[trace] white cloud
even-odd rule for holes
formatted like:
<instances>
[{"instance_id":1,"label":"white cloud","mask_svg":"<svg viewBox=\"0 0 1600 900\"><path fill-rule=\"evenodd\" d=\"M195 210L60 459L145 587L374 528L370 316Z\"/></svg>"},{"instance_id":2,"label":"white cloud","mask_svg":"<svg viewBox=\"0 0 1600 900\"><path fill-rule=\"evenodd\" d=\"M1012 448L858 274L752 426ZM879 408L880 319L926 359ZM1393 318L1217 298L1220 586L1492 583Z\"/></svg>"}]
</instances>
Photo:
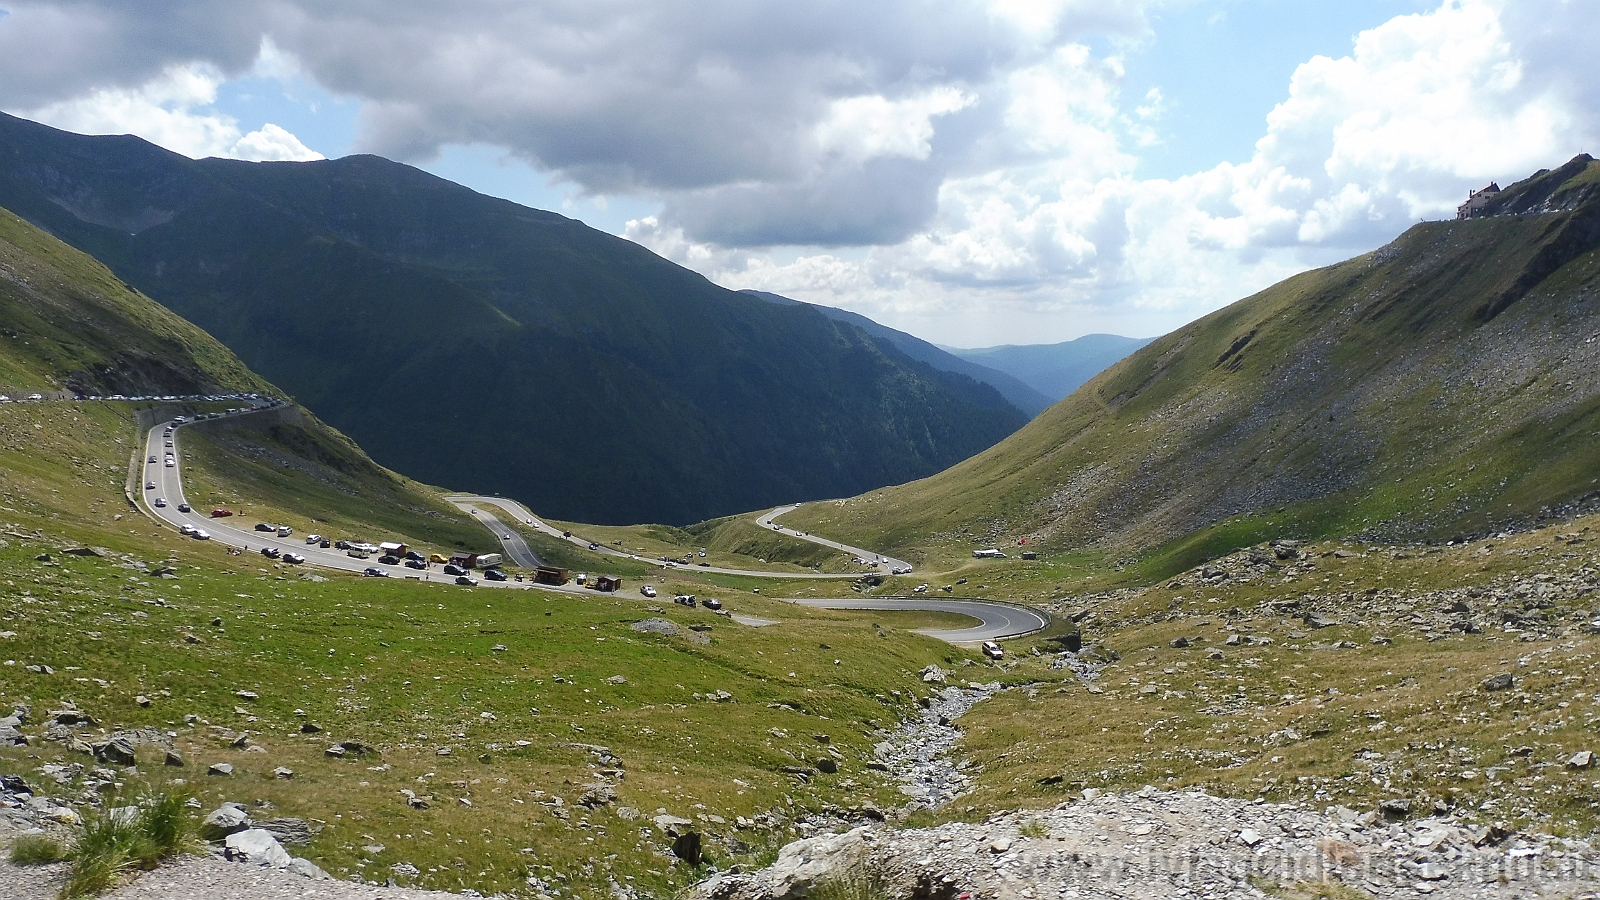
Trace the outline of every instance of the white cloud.
<instances>
[{"instance_id":1,"label":"white cloud","mask_svg":"<svg viewBox=\"0 0 1600 900\"><path fill-rule=\"evenodd\" d=\"M133 12L118 0L7 0L19 13L0 21L0 104L31 109L63 128L134 131L186 153L292 159L311 151L272 125L247 134L212 105L219 79L245 73L316 81L323 89L361 100L360 148L403 158L425 159L447 144L495 145L587 196L621 196L660 204L659 214L629 223L626 235L731 287L758 287L885 317L951 343L1062 339L1097 328L1144 335L1171 327L1295 272L1377 246L1423 216L1447 216L1468 188L1516 178L1600 144L1600 83L1583 37L1600 28L1600 5L1588 0L1452 0L1364 31L1344 56L1310 58L1293 73L1251 156L1171 180L1141 177L1139 153L1162 140L1163 92L1128 88L1120 58L1149 36L1146 10L1188 0L962 0L930 5L913 0L813 5L766 0L621 0L607 4L463 0L443 7L417 0L249 0L228 4L172 4Z\"/></svg>"},{"instance_id":2,"label":"white cloud","mask_svg":"<svg viewBox=\"0 0 1600 900\"><path fill-rule=\"evenodd\" d=\"M252 160L321 160L322 155L305 146L295 135L270 122L258 130L243 134L235 119L212 109L223 76L203 63L171 67L155 79L134 89L99 89L82 98L58 102L21 113L26 117L68 131L90 134L135 134L177 153L196 158L212 156Z\"/></svg>"},{"instance_id":3,"label":"white cloud","mask_svg":"<svg viewBox=\"0 0 1600 900\"><path fill-rule=\"evenodd\" d=\"M1055 340L1108 326L1137 335L1165 330L1306 268L1353 255L1385 242L1422 217L1448 217L1469 186L1513 180L1596 146L1598 109L1580 100L1598 95L1595 76L1573 79L1581 64L1552 68L1540 51L1550 33L1582 33L1578 19L1594 16L1580 3L1546 2L1543 17L1511 16L1491 0L1451 0L1426 13L1398 17L1361 34L1347 57L1310 59L1296 70L1251 159L1171 180L1138 180L1132 150L1150 138L1142 123L1160 115L1160 94L1145 95L1131 116L1124 114L1118 62L1071 45L1008 75L1002 126L987 136L996 165L944 178L929 226L893 245L876 247L856 260L818 253L779 264L759 254L723 255L685 239L650 245L730 286L751 286L903 322L921 321L929 338L971 346L991 340ZM978 309L1015 322L1054 321L1053 334L997 332L986 338Z\"/></svg>"}]
</instances>

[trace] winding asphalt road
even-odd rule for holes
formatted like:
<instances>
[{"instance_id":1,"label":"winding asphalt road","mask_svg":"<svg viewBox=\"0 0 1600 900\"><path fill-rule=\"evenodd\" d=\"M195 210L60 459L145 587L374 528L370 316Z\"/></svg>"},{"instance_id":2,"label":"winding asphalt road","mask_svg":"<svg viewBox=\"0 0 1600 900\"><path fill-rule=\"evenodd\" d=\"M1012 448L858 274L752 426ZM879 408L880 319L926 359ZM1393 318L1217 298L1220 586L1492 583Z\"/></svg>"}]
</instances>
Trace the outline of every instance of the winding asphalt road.
<instances>
[{"instance_id":1,"label":"winding asphalt road","mask_svg":"<svg viewBox=\"0 0 1600 900\"><path fill-rule=\"evenodd\" d=\"M208 510L179 511L179 505L185 504L179 436L191 422L175 425L166 421L151 428L137 463L136 504L155 519L177 527L189 525L207 532L211 541L253 553L268 545L303 555L309 565L359 574L374 562L350 557L340 551L306 543L300 534L286 537L248 530L235 517L211 518ZM1046 614L1020 607L973 600L839 598L790 600L807 607L852 610L911 610L952 612L978 619L980 624L966 629L924 630L920 632L951 643L968 643L1034 634L1050 623ZM496 506L521 523L588 549L588 542L545 524L522 504L501 497L455 496L448 499L491 531L517 566L534 567L541 562L515 530L481 507ZM909 565L905 562L775 525L772 519L796 508L798 504L777 508L757 519L764 527L850 553L892 568ZM696 567L688 571L780 578L812 577L837 578L857 575L821 575L813 573L783 573ZM427 570L394 569L396 575L415 580L453 582L452 578ZM518 589L534 588L531 582L480 580L479 586ZM541 590L583 595L593 593L583 587L538 585ZM639 560L636 556L601 546L599 553ZM245 415L274 407L267 405L226 415ZM155 498L162 498L166 505L156 506Z\"/></svg>"}]
</instances>

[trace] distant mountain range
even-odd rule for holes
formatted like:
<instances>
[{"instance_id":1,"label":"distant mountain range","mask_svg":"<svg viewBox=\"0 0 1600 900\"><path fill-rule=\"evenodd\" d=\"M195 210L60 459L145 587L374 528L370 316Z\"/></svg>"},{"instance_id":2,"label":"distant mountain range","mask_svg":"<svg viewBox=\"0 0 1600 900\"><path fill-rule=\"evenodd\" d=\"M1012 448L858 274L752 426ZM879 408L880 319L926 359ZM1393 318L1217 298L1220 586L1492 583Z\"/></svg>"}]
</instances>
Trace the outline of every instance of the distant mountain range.
<instances>
[{"instance_id":1,"label":"distant mountain range","mask_svg":"<svg viewBox=\"0 0 1600 900\"><path fill-rule=\"evenodd\" d=\"M1006 345L975 349L940 347L950 354L972 363L1006 374L1024 383L1053 403L1065 398L1099 373L1150 342L1153 338L1131 338L1105 334L1091 334L1067 342L1041 345Z\"/></svg>"},{"instance_id":2,"label":"distant mountain range","mask_svg":"<svg viewBox=\"0 0 1600 900\"><path fill-rule=\"evenodd\" d=\"M1002 443L934 477L837 504L811 504L790 515L791 524L908 553L938 546L947 554L1022 538L1046 553L1091 548L1110 553L1162 555L1160 574L1269 538L1346 536L1375 541L1464 538L1600 501L1600 165L1583 155L1497 193L1472 219L1416 224L1386 247L1336 265L1303 273L1155 340L1094 378Z\"/></svg>"},{"instance_id":3,"label":"distant mountain range","mask_svg":"<svg viewBox=\"0 0 1600 900\"><path fill-rule=\"evenodd\" d=\"M910 357L943 371L961 374L994 387L1008 401L1032 418L1060 398L1048 396L1022 380L998 368L969 361L960 355L969 351L949 351L912 335L885 326L861 314L829 306L809 304L810 308L833 320L854 325L873 337L885 340ZM804 306L808 304L770 292L746 289L745 293L779 305Z\"/></svg>"},{"instance_id":4,"label":"distant mountain range","mask_svg":"<svg viewBox=\"0 0 1600 900\"><path fill-rule=\"evenodd\" d=\"M255 370L355 440L381 464L424 481L518 498L549 517L605 523L654 521L684 523L792 500L845 495L929 475L996 443L1028 419L991 386L912 358L893 342L805 307L778 305L722 288L633 244L562 217L482 195L409 167L368 155L310 163L258 163L182 157L130 136L87 137L0 114L0 205L103 262L121 279L212 334Z\"/></svg>"}]
</instances>

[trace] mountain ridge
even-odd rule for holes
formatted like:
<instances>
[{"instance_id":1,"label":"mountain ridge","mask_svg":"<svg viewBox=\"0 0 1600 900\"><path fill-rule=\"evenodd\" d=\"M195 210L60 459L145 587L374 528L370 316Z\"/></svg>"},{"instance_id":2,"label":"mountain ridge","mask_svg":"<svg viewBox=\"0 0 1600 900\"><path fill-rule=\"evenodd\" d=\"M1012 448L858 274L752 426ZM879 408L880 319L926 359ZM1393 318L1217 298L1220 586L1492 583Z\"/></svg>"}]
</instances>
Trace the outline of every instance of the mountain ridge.
<instances>
[{"instance_id":1,"label":"mountain ridge","mask_svg":"<svg viewBox=\"0 0 1600 900\"><path fill-rule=\"evenodd\" d=\"M1044 345L1007 345L968 349L944 347L952 355L1005 373L1025 383L1054 402L1059 402L1097 374L1153 340L1106 334L1089 334L1070 341Z\"/></svg>"},{"instance_id":2,"label":"mountain ridge","mask_svg":"<svg viewBox=\"0 0 1600 900\"><path fill-rule=\"evenodd\" d=\"M740 292L780 305L800 305L807 306L834 320L853 324L875 337L885 338L907 355L941 370L961 374L992 386L1009 402L1031 418L1060 398L1051 398L1013 375L985 365L967 360L945 348L881 324L866 316L851 311L819 304L809 304L771 292L745 288Z\"/></svg>"},{"instance_id":3,"label":"mountain ridge","mask_svg":"<svg viewBox=\"0 0 1600 900\"><path fill-rule=\"evenodd\" d=\"M1007 440L937 476L832 504L813 504L795 513L794 525L853 539L883 534L891 547L960 556L964 547L1025 540L1047 552L1087 551L1135 557L1164 554L1175 567L1269 538L1350 535L1376 540L1452 539L1539 517L1600 490L1600 445L1591 438L1600 428L1600 252L1600 164L1582 155L1554 174L1542 173L1503 192L1492 216L1418 224L1378 251L1294 277L1167 334L1101 374Z\"/></svg>"},{"instance_id":4,"label":"mountain ridge","mask_svg":"<svg viewBox=\"0 0 1600 900\"><path fill-rule=\"evenodd\" d=\"M932 473L991 444L1027 420L990 386L922 364L857 329L808 309L787 309L726 290L637 246L560 216L488 197L406 166L369 156L300 164L187 159L132 138L83 137L0 115L0 203L104 262L121 277L216 336L253 368L359 443L381 463L424 481L516 497L551 517L600 522L688 522L791 500L845 494Z\"/></svg>"}]
</instances>

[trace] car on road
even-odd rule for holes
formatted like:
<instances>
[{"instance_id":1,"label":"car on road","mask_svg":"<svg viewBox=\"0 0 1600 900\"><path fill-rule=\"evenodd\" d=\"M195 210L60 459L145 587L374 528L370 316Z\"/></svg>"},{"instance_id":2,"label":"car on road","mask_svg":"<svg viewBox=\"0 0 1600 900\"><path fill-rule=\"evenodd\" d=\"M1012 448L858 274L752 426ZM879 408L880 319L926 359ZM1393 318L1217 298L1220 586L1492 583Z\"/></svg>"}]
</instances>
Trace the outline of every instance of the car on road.
<instances>
[{"instance_id":1,"label":"car on road","mask_svg":"<svg viewBox=\"0 0 1600 900\"><path fill-rule=\"evenodd\" d=\"M366 577L387 577L388 573L383 570L373 567L366 567L362 574Z\"/></svg>"},{"instance_id":2,"label":"car on road","mask_svg":"<svg viewBox=\"0 0 1600 900\"><path fill-rule=\"evenodd\" d=\"M346 556L357 559L365 560L370 558L370 554L358 549L353 548L346 550Z\"/></svg>"},{"instance_id":3,"label":"car on road","mask_svg":"<svg viewBox=\"0 0 1600 900\"><path fill-rule=\"evenodd\" d=\"M401 561L399 557L390 555L386 555L379 558L378 562L382 565L394 566L399 565Z\"/></svg>"},{"instance_id":4,"label":"car on road","mask_svg":"<svg viewBox=\"0 0 1600 900\"><path fill-rule=\"evenodd\" d=\"M177 508L179 512L186 513L192 512L192 507L186 502L184 502L179 504Z\"/></svg>"},{"instance_id":5,"label":"car on road","mask_svg":"<svg viewBox=\"0 0 1600 900\"><path fill-rule=\"evenodd\" d=\"M176 464L174 459L169 458L164 462L165 467L171 468L175 468Z\"/></svg>"},{"instance_id":6,"label":"car on road","mask_svg":"<svg viewBox=\"0 0 1600 900\"><path fill-rule=\"evenodd\" d=\"M153 481L147 481L145 487L146 490L155 490L155 485Z\"/></svg>"},{"instance_id":7,"label":"car on road","mask_svg":"<svg viewBox=\"0 0 1600 900\"><path fill-rule=\"evenodd\" d=\"M1001 659L1004 655L1004 651L995 641L985 641L982 645L982 651L985 656L991 659Z\"/></svg>"},{"instance_id":8,"label":"car on road","mask_svg":"<svg viewBox=\"0 0 1600 900\"><path fill-rule=\"evenodd\" d=\"M453 564L446 564L443 570L445 575L456 576L461 576L466 574L466 570Z\"/></svg>"},{"instance_id":9,"label":"car on road","mask_svg":"<svg viewBox=\"0 0 1600 900\"><path fill-rule=\"evenodd\" d=\"M153 505L158 508L162 508L167 506L167 501L163 497L158 497L154 499Z\"/></svg>"},{"instance_id":10,"label":"car on road","mask_svg":"<svg viewBox=\"0 0 1600 900\"><path fill-rule=\"evenodd\" d=\"M650 585L644 585L639 589L642 595L648 598L654 598L658 595L655 587Z\"/></svg>"},{"instance_id":11,"label":"car on road","mask_svg":"<svg viewBox=\"0 0 1600 900\"><path fill-rule=\"evenodd\" d=\"M302 555L292 552L284 552L281 557L282 561L291 564L301 564L305 562L306 558Z\"/></svg>"},{"instance_id":12,"label":"car on road","mask_svg":"<svg viewBox=\"0 0 1600 900\"><path fill-rule=\"evenodd\" d=\"M470 586L475 586L479 583L470 577L465 575L456 577L455 582L457 585Z\"/></svg>"},{"instance_id":13,"label":"car on road","mask_svg":"<svg viewBox=\"0 0 1600 900\"><path fill-rule=\"evenodd\" d=\"M563 531L561 535L565 538L569 538L572 537L572 532L568 531Z\"/></svg>"},{"instance_id":14,"label":"car on road","mask_svg":"<svg viewBox=\"0 0 1600 900\"><path fill-rule=\"evenodd\" d=\"M600 548L600 544L591 541L588 545L588 549L592 551L598 551Z\"/></svg>"},{"instance_id":15,"label":"car on road","mask_svg":"<svg viewBox=\"0 0 1600 900\"><path fill-rule=\"evenodd\" d=\"M327 538L323 538L319 543L319 547L323 549L329 549L331 545L331 541Z\"/></svg>"},{"instance_id":16,"label":"car on road","mask_svg":"<svg viewBox=\"0 0 1600 900\"><path fill-rule=\"evenodd\" d=\"M258 523L254 526L254 530L258 532L269 532L274 533L278 530L276 524L264 523Z\"/></svg>"},{"instance_id":17,"label":"car on road","mask_svg":"<svg viewBox=\"0 0 1600 900\"><path fill-rule=\"evenodd\" d=\"M279 526L277 529L278 536L285 537L292 535L293 529L288 526Z\"/></svg>"},{"instance_id":18,"label":"car on road","mask_svg":"<svg viewBox=\"0 0 1600 900\"><path fill-rule=\"evenodd\" d=\"M508 580L508 576L502 571L495 569L486 569L483 574L484 578L491 581L503 582Z\"/></svg>"},{"instance_id":19,"label":"car on road","mask_svg":"<svg viewBox=\"0 0 1600 900\"><path fill-rule=\"evenodd\" d=\"M148 464L153 464L157 462L158 458L152 454L148 460Z\"/></svg>"},{"instance_id":20,"label":"car on road","mask_svg":"<svg viewBox=\"0 0 1600 900\"><path fill-rule=\"evenodd\" d=\"M180 534L187 536L192 536L198 529L194 526L190 524L185 524L180 527Z\"/></svg>"},{"instance_id":21,"label":"car on road","mask_svg":"<svg viewBox=\"0 0 1600 900\"><path fill-rule=\"evenodd\" d=\"M703 561L697 562L697 566L704 567L709 567L709 562Z\"/></svg>"},{"instance_id":22,"label":"car on road","mask_svg":"<svg viewBox=\"0 0 1600 900\"><path fill-rule=\"evenodd\" d=\"M274 559L278 559L281 555L281 551L279 549L272 547L264 547L259 551L263 556Z\"/></svg>"},{"instance_id":23,"label":"car on road","mask_svg":"<svg viewBox=\"0 0 1600 900\"><path fill-rule=\"evenodd\" d=\"M211 536L208 532L203 529L199 529L197 528L192 535L194 539L203 541L210 540Z\"/></svg>"},{"instance_id":24,"label":"car on road","mask_svg":"<svg viewBox=\"0 0 1600 900\"><path fill-rule=\"evenodd\" d=\"M316 544L320 542L323 538L318 534L310 534L305 537L305 542L307 545Z\"/></svg>"},{"instance_id":25,"label":"car on road","mask_svg":"<svg viewBox=\"0 0 1600 900\"><path fill-rule=\"evenodd\" d=\"M404 565L412 569L423 570L427 568L428 564L424 561L412 559L406 559Z\"/></svg>"},{"instance_id":26,"label":"car on road","mask_svg":"<svg viewBox=\"0 0 1600 900\"><path fill-rule=\"evenodd\" d=\"M211 511L210 516L213 518L221 518L230 517L234 515L232 511L225 508L216 508Z\"/></svg>"},{"instance_id":27,"label":"car on road","mask_svg":"<svg viewBox=\"0 0 1600 900\"><path fill-rule=\"evenodd\" d=\"M506 533L503 537L504 540L511 540L512 536L510 533Z\"/></svg>"}]
</instances>

